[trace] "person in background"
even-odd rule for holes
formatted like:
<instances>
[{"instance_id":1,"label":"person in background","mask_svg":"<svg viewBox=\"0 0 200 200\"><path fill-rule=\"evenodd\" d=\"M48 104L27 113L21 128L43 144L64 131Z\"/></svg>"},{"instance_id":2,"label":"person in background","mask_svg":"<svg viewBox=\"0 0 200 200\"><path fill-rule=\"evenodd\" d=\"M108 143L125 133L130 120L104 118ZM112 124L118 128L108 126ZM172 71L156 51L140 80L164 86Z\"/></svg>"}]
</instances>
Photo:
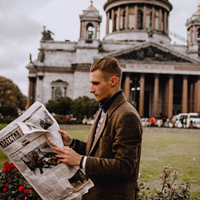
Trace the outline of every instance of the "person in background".
<instances>
[{"instance_id":1,"label":"person in background","mask_svg":"<svg viewBox=\"0 0 200 200\"><path fill-rule=\"evenodd\" d=\"M122 72L117 60L111 57L104 57L95 60L90 69L90 81L91 85L90 89L90 93L93 93L96 100L99 104L99 108L89 134L87 142L72 138L67 132L60 130L59 131L63 139L64 145L70 146L61 148L57 147L51 147L61 153L56 156L61 163L62 162L72 166L78 166L85 169L86 176L93 181L94 185L82 198L84 200L137 200L137 181L138 177L141 152L142 132L143 132L139 116L135 108L127 101L123 92L120 88L122 76Z\"/></svg>"}]
</instances>

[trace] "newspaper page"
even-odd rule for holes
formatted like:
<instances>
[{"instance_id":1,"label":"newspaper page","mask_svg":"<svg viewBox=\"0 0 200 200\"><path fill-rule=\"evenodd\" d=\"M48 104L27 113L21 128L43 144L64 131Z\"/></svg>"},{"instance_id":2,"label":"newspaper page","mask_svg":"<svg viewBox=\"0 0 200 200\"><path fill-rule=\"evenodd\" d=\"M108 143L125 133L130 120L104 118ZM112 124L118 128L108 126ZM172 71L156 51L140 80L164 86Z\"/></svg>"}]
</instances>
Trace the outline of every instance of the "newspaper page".
<instances>
[{"instance_id":1,"label":"newspaper page","mask_svg":"<svg viewBox=\"0 0 200 200\"><path fill-rule=\"evenodd\" d=\"M43 200L69 200L82 195L88 192L88 190L94 186L93 182L89 179L87 179L84 171L78 167L73 167L60 162L58 160L55 156L57 152L51 149L51 146L57 146L62 147L63 145L62 139L60 133L58 133L59 126L56 121L44 106L44 105L36 101L25 113L5 127L5 128L0 131L0 145L3 151L18 169L25 178L28 181Z\"/></svg>"}]
</instances>

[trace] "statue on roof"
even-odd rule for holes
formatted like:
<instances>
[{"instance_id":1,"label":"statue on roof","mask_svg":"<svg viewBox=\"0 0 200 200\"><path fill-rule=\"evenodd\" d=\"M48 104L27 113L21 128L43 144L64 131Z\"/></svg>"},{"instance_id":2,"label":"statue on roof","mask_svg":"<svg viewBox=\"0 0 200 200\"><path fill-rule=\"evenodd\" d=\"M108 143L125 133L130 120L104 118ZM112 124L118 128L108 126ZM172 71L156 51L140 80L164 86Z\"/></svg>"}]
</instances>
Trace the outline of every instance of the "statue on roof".
<instances>
[{"instance_id":1,"label":"statue on roof","mask_svg":"<svg viewBox=\"0 0 200 200\"><path fill-rule=\"evenodd\" d=\"M44 29L42 33L42 39L40 40L53 40L52 36L50 35L53 34L54 36L54 33L49 30L47 30L46 32L45 27L44 25Z\"/></svg>"},{"instance_id":2,"label":"statue on roof","mask_svg":"<svg viewBox=\"0 0 200 200\"><path fill-rule=\"evenodd\" d=\"M29 57L30 63L33 63L32 59L32 55L33 54L29 53Z\"/></svg>"}]
</instances>

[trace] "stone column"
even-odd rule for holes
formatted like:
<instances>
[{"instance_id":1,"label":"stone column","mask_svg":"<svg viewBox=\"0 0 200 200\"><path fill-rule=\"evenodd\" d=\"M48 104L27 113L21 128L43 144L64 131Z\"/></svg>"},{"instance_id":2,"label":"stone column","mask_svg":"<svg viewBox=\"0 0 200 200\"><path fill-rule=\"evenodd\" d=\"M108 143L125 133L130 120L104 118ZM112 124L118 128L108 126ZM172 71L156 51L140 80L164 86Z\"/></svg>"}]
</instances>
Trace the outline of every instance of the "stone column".
<instances>
[{"instance_id":1,"label":"stone column","mask_svg":"<svg viewBox=\"0 0 200 200\"><path fill-rule=\"evenodd\" d=\"M162 11L160 7L159 12L159 31L161 31L162 19Z\"/></svg>"},{"instance_id":2,"label":"stone column","mask_svg":"<svg viewBox=\"0 0 200 200\"><path fill-rule=\"evenodd\" d=\"M189 102L189 112L194 112L194 84L192 84L194 83L190 84L190 89Z\"/></svg>"},{"instance_id":3,"label":"stone column","mask_svg":"<svg viewBox=\"0 0 200 200\"><path fill-rule=\"evenodd\" d=\"M197 108L198 102L197 101L198 97L197 99L198 88L197 85L197 81L195 81L194 86L194 95L195 93L194 98L194 106L193 111L196 112L197 112Z\"/></svg>"},{"instance_id":4,"label":"stone column","mask_svg":"<svg viewBox=\"0 0 200 200\"><path fill-rule=\"evenodd\" d=\"M194 26L194 42L197 42L197 28L198 27Z\"/></svg>"},{"instance_id":5,"label":"stone column","mask_svg":"<svg viewBox=\"0 0 200 200\"><path fill-rule=\"evenodd\" d=\"M130 100L130 74L128 73L126 73L126 76L124 84L124 92L126 97L129 102Z\"/></svg>"},{"instance_id":6,"label":"stone column","mask_svg":"<svg viewBox=\"0 0 200 200\"><path fill-rule=\"evenodd\" d=\"M139 114L140 116L144 116L144 99L145 85L145 74L141 74L140 77L140 89L139 104Z\"/></svg>"},{"instance_id":7,"label":"stone column","mask_svg":"<svg viewBox=\"0 0 200 200\"><path fill-rule=\"evenodd\" d=\"M166 33L169 34L169 13L167 12L166 25L167 28Z\"/></svg>"},{"instance_id":8,"label":"stone column","mask_svg":"<svg viewBox=\"0 0 200 200\"><path fill-rule=\"evenodd\" d=\"M106 34L109 34L109 26L110 16L110 12L108 10L107 15L107 19L106 30Z\"/></svg>"},{"instance_id":9,"label":"stone column","mask_svg":"<svg viewBox=\"0 0 200 200\"><path fill-rule=\"evenodd\" d=\"M135 24L134 28L137 29L138 17L138 6L136 4L134 10L135 20Z\"/></svg>"},{"instance_id":10,"label":"stone column","mask_svg":"<svg viewBox=\"0 0 200 200\"><path fill-rule=\"evenodd\" d=\"M83 20L82 22L81 34L81 38L85 37L84 36L84 26L85 24Z\"/></svg>"},{"instance_id":11,"label":"stone column","mask_svg":"<svg viewBox=\"0 0 200 200\"><path fill-rule=\"evenodd\" d=\"M158 111L159 101L159 75L157 74L155 74L154 81L154 92L153 107L153 115L154 117L158 117L159 115Z\"/></svg>"},{"instance_id":12,"label":"stone column","mask_svg":"<svg viewBox=\"0 0 200 200\"><path fill-rule=\"evenodd\" d=\"M198 76L197 81L197 112L199 112L200 110L200 76Z\"/></svg>"},{"instance_id":13,"label":"stone column","mask_svg":"<svg viewBox=\"0 0 200 200\"><path fill-rule=\"evenodd\" d=\"M118 7L118 25L117 30L120 31L121 17L121 9L122 8Z\"/></svg>"},{"instance_id":14,"label":"stone column","mask_svg":"<svg viewBox=\"0 0 200 200\"><path fill-rule=\"evenodd\" d=\"M111 13L112 25L112 32L114 32L114 22L115 24L114 19L114 9L112 9Z\"/></svg>"},{"instance_id":15,"label":"stone column","mask_svg":"<svg viewBox=\"0 0 200 200\"><path fill-rule=\"evenodd\" d=\"M152 29L155 29L155 7L152 7Z\"/></svg>"},{"instance_id":16,"label":"stone column","mask_svg":"<svg viewBox=\"0 0 200 200\"><path fill-rule=\"evenodd\" d=\"M164 14L164 33L167 33L167 11L165 9Z\"/></svg>"},{"instance_id":17,"label":"stone column","mask_svg":"<svg viewBox=\"0 0 200 200\"><path fill-rule=\"evenodd\" d=\"M143 29L147 28L146 27L146 6L145 4L143 11Z\"/></svg>"},{"instance_id":18,"label":"stone column","mask_svg":"<svg viewBox=\"0 0 200 200\"><path fill-rule=\"evenodd\" d=\"M188 111L188 77L187 76L183 76L183 80L182 93L182 113L187 113Z\"/></svg>"},{"instance_id":19,"label":"stone column","mask_svg":"<svg viewBox=\"0 0 200 200\"><path fill-rule=\"evenodd\" d=\"M80 39L82 36L82 20L80 23Z\"/></svg>"},{"instance_id":20,"label":"stone column","mask_svg":"<svg viewBox=\"0 0 200 200\"><path fill-rule=\"evenodd\" d=\"M129 27L129 8L127 4L126 9L126 18L125 25L125 29L128 29Z\"/></svg>"},{"instance_id":21,"label":"stone column","mask_svg":"<svg viewBox=\"0 0 200 200\"><path fill-rule=\"evenodd\" d=\"M190 41L192 44L193 40L193 27L190 27Z\"/></svg>"},{"instance_id":22,"label":"stone column","mask_svg":"<svg viewBox=\"0 0 200 200\"><path fill-rule=\"evenodd\" d=\"M95 28L95 39L97 39L97 35L98 23L96 21Z\"/></svg>"},{"instance_id":23,"label":"stone column","mask_svg":"<svg viewBox=\"0 0 200 200\"><path fill-rule=\"evenodd\" d=\"M169 95L168 99L169 97L168 112L168 117L172 117L173 115L173 92L174 82L173 75L170 75L169 78Z\"/></svg>"},{"instance_id":24,"label":"stone column","mask_svg":"<svg viewBox=\"0 0 200 200\"><path fill-rule=\"evenodd\" d=\"M29 88L28 95L27 104L27 108L29 108L35 101L35 97L36 87L35 89L36 85L36 78L34 77L29 77Z\"/></svg>"}]
</instances>

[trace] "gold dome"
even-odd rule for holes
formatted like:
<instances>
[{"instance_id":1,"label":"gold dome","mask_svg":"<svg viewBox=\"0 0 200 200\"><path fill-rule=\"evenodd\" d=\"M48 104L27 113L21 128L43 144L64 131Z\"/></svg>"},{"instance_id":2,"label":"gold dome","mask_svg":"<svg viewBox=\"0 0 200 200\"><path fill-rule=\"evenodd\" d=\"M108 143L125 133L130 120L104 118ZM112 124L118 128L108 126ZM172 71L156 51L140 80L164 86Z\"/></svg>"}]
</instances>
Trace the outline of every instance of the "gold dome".
<instances>
[{"instance_id":1,"label":"gold dome","mask_svg":"<svg viewBox=\"0 0 200 200\"><path fill-rule=\"evenodd\" d=\"M94 7L93 6L93 1L91 1L91 5L85 10L98 10Z\"/></svg>"}]
</instances>

